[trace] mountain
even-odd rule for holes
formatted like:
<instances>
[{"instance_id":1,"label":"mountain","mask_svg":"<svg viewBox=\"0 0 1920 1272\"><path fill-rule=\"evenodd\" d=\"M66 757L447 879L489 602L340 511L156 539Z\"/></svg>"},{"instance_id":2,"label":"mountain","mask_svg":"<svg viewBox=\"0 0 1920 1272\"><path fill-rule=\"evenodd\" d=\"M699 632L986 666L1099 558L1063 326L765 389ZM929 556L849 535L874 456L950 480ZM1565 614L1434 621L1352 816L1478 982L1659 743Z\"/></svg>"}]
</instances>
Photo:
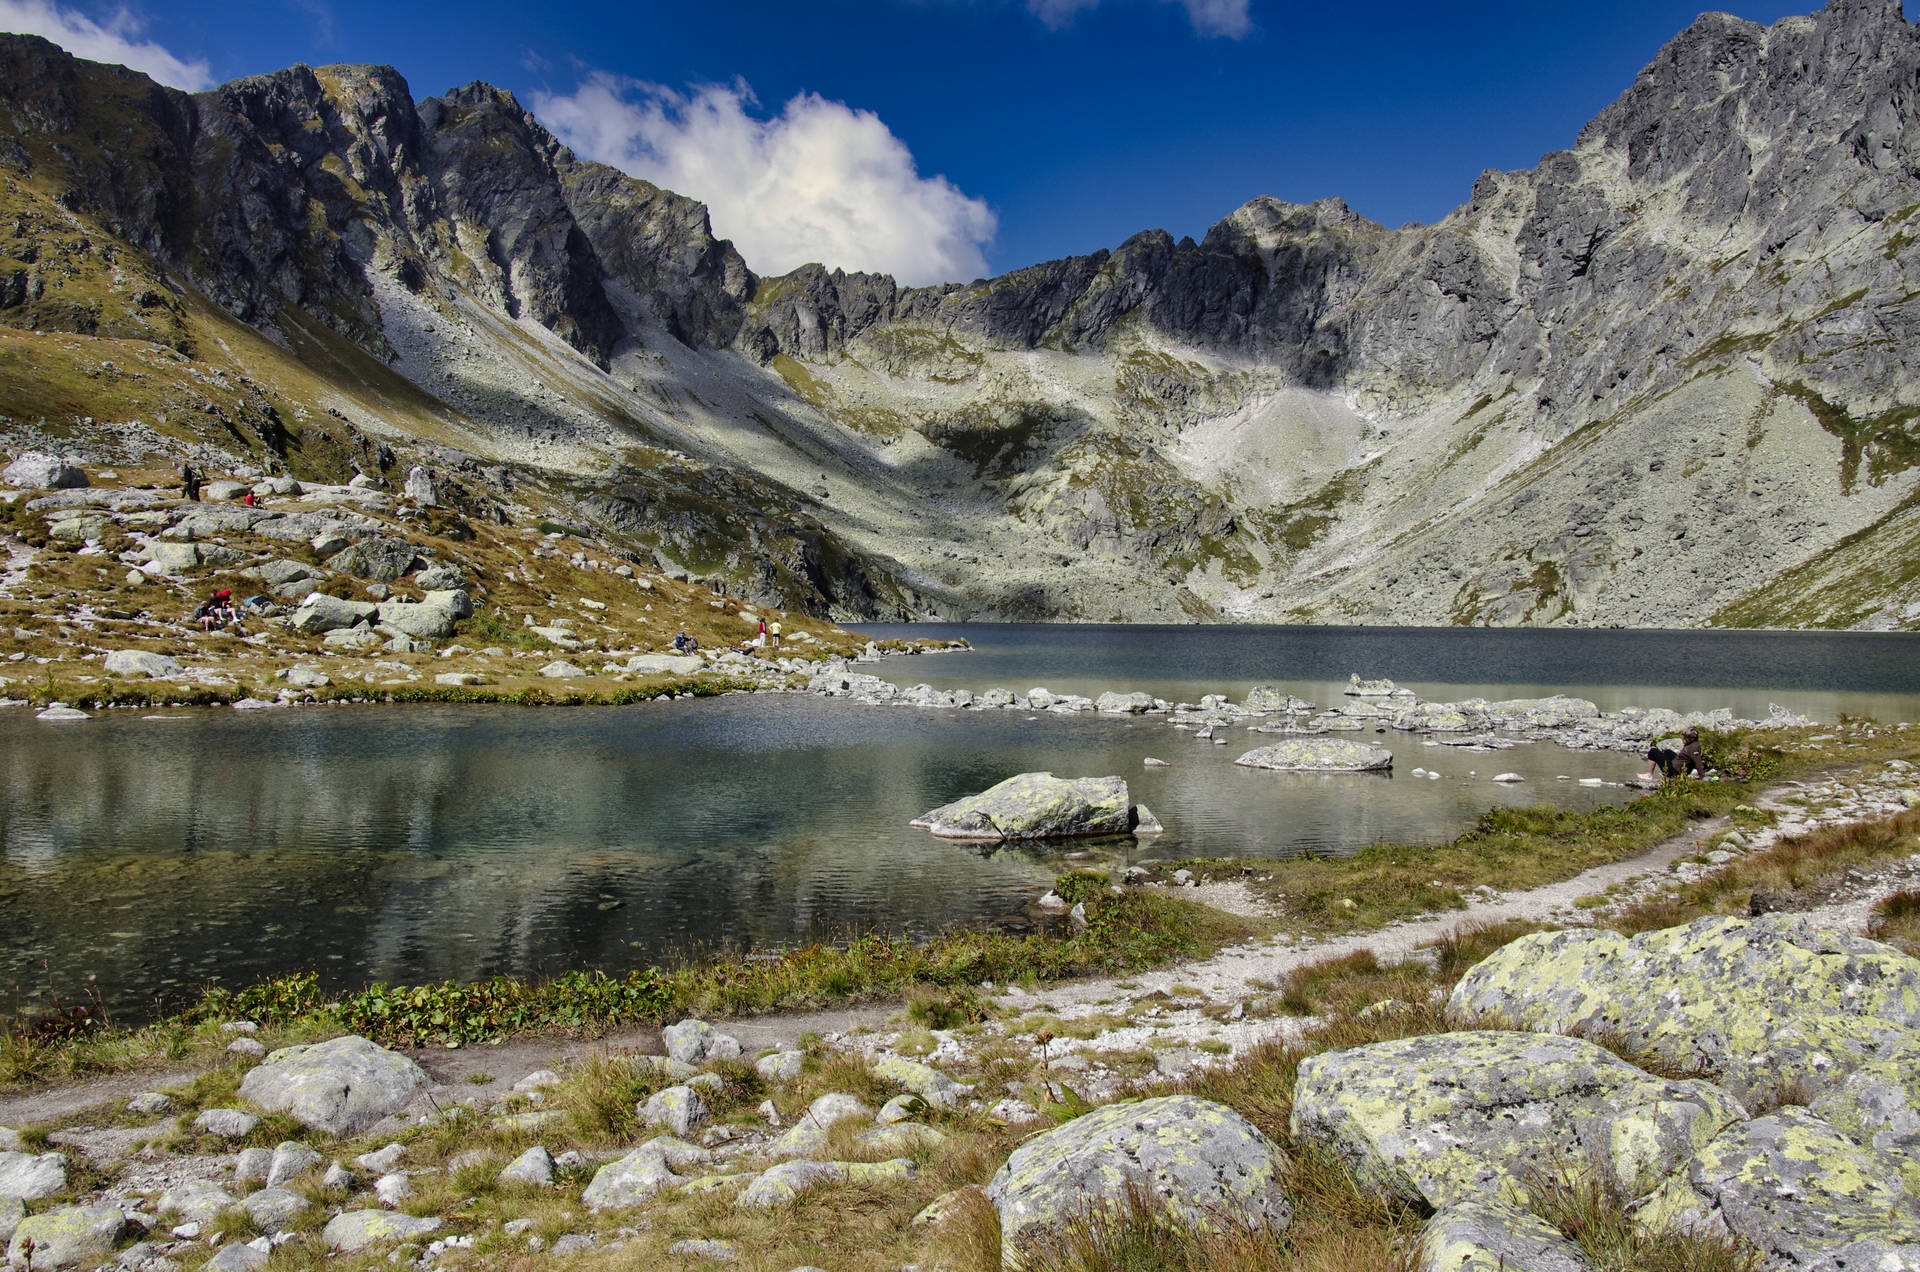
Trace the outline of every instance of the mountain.
<instances>
[{"instance_id":1,"label":"mountain","mask_svg":"<svg viewBox=\"0 0 1920 1272\"><path fill-rule=\"evenodd\" d=\"M815 266L763 280L711 229L703 206L570 154L504 91L477 84L418 102L390 68L298 67L188 96L20 35L0 41L0 445L180 454L332 477L420 460L453 478L454 494L498 517L554 519L706 575L753 599L842 618L931 615L1028 619L1913 627L1920 624L1920 256L1920 38L1895 1L1836 0L1820 13L1762 26L1710 13L1679 34L1573 144L1525 172L1482 174L1466 203L1435 225L1385 229L1331 199L1305 206L1255 198L1195 241L1148 231L1114 248L962 286L918 288Z\"/></svg>"}]
</instances>

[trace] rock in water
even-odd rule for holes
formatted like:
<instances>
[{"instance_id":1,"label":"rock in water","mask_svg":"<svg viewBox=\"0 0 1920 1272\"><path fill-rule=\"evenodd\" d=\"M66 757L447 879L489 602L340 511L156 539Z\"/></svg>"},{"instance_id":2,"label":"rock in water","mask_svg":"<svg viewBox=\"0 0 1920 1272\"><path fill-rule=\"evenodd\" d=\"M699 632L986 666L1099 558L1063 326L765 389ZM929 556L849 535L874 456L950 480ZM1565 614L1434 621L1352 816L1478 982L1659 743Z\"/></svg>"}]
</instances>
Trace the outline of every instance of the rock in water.
<instances>
[{"instance_id":1,"label":"rock in water","mask_svg":"<svg viewBox=\"0 0 1920 1272\"><path fill-rule=\"evenodd\" d=\"M1009 1261L1038 1249L1050 1234L1083 1221L1089 1210L1125 1205L1129 1184L1144 1188L1149 1198L1188 1221L1204 1226L1234 1221L1258 1228L1285 1228L1292 1210L1278 1185L1290 1168L1280 1148L1243 1117L1227 1107L1186 1094L1100 1108L1024 1143L997 1172L986 1191L998 1211Z\"/></svg>"},{"instance_id":2,"label":"rock in water","mask_svg":"<svg viewBox=\"0 0 1920 1272\"><path fill-rule=\"evenodd\" d=\"M1133 826L1126 781L1119 777L1060 779L1049 773L1026 773L1010 778L981 793L931 811L910 823L943 838L997 840L1128 834Z\"/></svg>"},{"instance_id":3,"label":"rock in water","mask_svg":"<svg viewBox=\"0 0 1920 1272\"><path fill-rule=\"evenodd\" d=\"M1401 1199L1439 1205L1509 1192L1522 1197L1533 1173L1565 1170L1613 1182L1629 1196L1641 1196L1729 1125L1745 1116L1738 1102L1710 1082L1658 1079L1585 1040L1500 1031L1472 1031L1406 1038L1312 1057L1300 1064L1291 1127L1297 1137L1330 1146L1365 1186Z\"/></svg>"},{"instance_id":4,"label":"rock in water","mask_svg":"<svg viewBox=\"0 0 1920 1272\"><path fill-rule=\"evenodd\" d=\"M347 1035L312 1045L289 1047L273 1052L241 1081L241 1094L264 1110L288 1113L309 1128L340 1136L355 1134L405 1106L429 1080L415 1062L359 1036Z\"/></svg>"},{"instance_id":5,"label":"rock in water","mask_svg":"<svg viewBox=\"0 0 1920 1272\"><path fill-rule=\"evenodd\" d=\"M1394 761L1390 751L1345 739L1312 737L1291 739L1245 753L1234 762L1240 766L1287 771L1320 772L1358 772L1390 769Z\"/></svg>"}]
</instances>

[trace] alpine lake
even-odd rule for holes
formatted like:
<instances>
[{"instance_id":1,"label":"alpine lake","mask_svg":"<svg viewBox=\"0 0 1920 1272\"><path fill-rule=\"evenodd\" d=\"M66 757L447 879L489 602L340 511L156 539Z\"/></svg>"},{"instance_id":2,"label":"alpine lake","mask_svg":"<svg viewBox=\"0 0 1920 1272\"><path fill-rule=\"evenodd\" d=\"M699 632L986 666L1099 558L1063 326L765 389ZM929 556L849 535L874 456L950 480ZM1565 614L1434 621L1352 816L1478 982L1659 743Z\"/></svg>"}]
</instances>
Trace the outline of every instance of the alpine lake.
<instances>
[{"instance_id":1,"label":"alpine lake","mask_svg":"<svg viewBox=\"0 0 1920 1272\"><path fill-rule=\"evenodd\" d=\"M1200 743L1162 718L869 706L794 692L609 707L412 706L101 712L85 723L40 723L25 709L0 710L0 981L17 1005L98 998L124 1023L193 996L204 986L314 968L329 987L627 968L716 950L757 951L877 929L913 936L1022 913L1062 869L1184 857L1348 852L1372 843L1450 839L1492 806L1545 800L1577 809L1633 795L1617 783L1645 769L1635 755L1534 743L1499 752L1460 751L1405 732L1351 734L1394 751L1398 774L1310 775L1239 769L1232 760L1271 739L1232 729L1227 746ZM1429 700L1579 695L1608 710L1635 705L1766 717L1771 703L1819 719L1920 720L1920 636L1899 634L917 624L858 628L873 637L966 638L974 649L889 659L857 668L904 685L1082 694L1142 690L1177 703L1269 683L1326 706L1340 704L1349 673L1390 678ZM939 840L906 825L913 817L1023 771L1122 776L1168 828L1159 838L995 848ZM1440 781L1406 776L1415 765L1441 773Z\"/></svg>"}]
</instances>

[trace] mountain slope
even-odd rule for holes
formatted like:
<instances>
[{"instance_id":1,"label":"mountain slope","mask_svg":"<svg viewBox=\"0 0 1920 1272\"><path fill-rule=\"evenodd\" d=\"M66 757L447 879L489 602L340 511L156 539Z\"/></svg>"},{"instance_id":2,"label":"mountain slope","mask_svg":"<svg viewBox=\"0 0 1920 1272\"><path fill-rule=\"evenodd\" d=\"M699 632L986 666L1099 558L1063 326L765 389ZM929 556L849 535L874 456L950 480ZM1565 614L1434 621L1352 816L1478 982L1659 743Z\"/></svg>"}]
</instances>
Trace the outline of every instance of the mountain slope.
<instances>
[{"instance_id":1,"label":"mountain slope","mask_svg":"<svg viewBox=\"0 0 1920 1272\"><path fill-rule=\"evenodd\" d=\"M506 93L478 84L417 103L391 69L297 67L189 97L21 36L0 39L0 228L0 359L24 370L0 387L14 445L62 430L89 445L214 446L236 461L345 466L387 452L460 470L502 510L574 519L767 600L844 617L920 614L1025 618L1692 625L1713 621L1913 626L1920 614L1910 523L1920 414L1920 39L1895 2L1836 0L1821 13L1763 26L1709 14L1678 35L1573 144L1526 172L1482 174L1469 201L1435 225L1386 230L1332 200L1303 206L1256 198L1194 242L1146 232L1115 248L966 285L916 289L815 266L759 280L692 202L571 155ZM208 415L184 388L99 372L111 351L57 352L34 330L164 346L176 378L255 387Z\"/></svg>"}]
</instances>

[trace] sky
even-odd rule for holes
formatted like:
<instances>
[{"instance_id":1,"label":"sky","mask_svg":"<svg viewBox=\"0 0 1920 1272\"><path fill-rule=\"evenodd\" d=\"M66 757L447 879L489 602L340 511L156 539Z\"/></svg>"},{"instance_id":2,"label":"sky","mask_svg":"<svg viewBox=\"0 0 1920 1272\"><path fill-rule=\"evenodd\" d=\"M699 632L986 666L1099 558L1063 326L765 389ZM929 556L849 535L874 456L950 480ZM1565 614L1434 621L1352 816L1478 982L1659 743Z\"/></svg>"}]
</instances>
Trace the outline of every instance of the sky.
<instances>
[{"instance_id":1,"label":"sky","mask_svg":"<svg viewBox=\"0 0 1920 1272\"><path fill-rule=\"evenodd\" d=\"M475 0L459 5L391 0L0 0L0 30L42 33L81 56L123 63L190 91L290 65L365 62L395 65L419 99L480 79L506 88L577 152L708 203L716 233L732 239L756 273L779 274L806 262L892 273L911 284L964 280L1111 246L1147 228L1198 238L1236 207L1261 194L1298 202L1338 195L1361 214L1389 226L1437 220L1465 199L1481 170L1527 168L1574 137L1700 9L1698 0L1620 0L1608 5L1493 0L1468 6L1386 0L1363 4L1228 0L578 0L574 3ZM1734 0L1727 9L1759 23L1813 10L1817 1Z\"/></svg>"}]
</instances>

